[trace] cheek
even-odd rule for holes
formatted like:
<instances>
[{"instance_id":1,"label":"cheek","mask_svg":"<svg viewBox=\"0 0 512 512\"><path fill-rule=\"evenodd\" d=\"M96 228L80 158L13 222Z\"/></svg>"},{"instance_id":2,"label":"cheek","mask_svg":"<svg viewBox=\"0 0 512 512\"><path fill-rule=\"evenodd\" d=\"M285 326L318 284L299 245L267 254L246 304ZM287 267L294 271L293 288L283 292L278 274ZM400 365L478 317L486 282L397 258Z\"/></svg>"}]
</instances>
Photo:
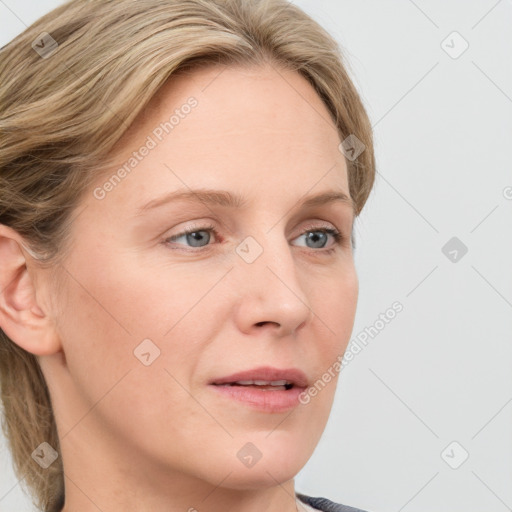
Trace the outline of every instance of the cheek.
<instances>
[{"instance_id":1,"label":"cheek","mask_svg":"<svg viewBox=\"0 0 512 512\"><path fill-rule=\"evenodd\" d=\"M104 263L101 267L82 267L82 275L75 271L66 284L67 300L63 301L58 323L59 332L63 345L74 394L66 397L67 407L64 420L66 430L79 423L82 429L93 428L98 420L125 438L141 438L142 434L152 430L170 431L169 418L176 416L194 420L201 413L190 407L190 398L177 382L186 382L186 369L194 364L193 347L183 342L188 318L179 322L186 312L188 301L181 295L177 297L176 290L184 287L185 283L169 286L162 285L162 277L151 280L141 269L110 266ZM138 357L144 358L138 346L144 346L152 362L146 367ZM146 339L152 340L153 344L140 345Z\"/></svg>"},{"instance_id":2,"label":"cheek","mask_svg":"<svg viewBox=\"0 0 512 512\"><path fill-rule=\"evenodd\" d=\"M94 404L117 382L130 370L141 364L134 356L134 349L144 338L150 338L153 334L147 327L154 325L153 316L154 308L147 304L154 300L147 289L141 289L140 283L134 283L135 270L122 265L122 258L104 257L109 252L98 247L93 248L76 249L72 259L66 261L67 278L61 291L62 301L57 320L57 324L70 376L85 401L90 404Z\"/></svg>"},{"instance_id":3,"label":"cheek","mask_svg":"<svg viewBox=\"0 0 512 512\"><path fill-rule=\"evenodd\" d=\"M76 251L77 257L65 265L69 273L65 291L66 297L58 319L59 328L70 373L88 389L81 389L93 401L107 389L115 379L119 379L131 368L145 367L137 357L138 346L147 347L156 354L160 351L151 368L158 366L183 369L192 364L196 347L192 340L200 339L205 326L194 318L197 311L204 312L204 302L215 308L214 302L201 300L220 278L216 275L194 277L178 269L164 266L139 265L136 258L123 258L115 251L105 249L92 252Z\"/></svg>"},{"instance_id":4,"label":"cheek","mask_svg":"<svg viewBox=\"0 0 512 512\"><path fill-rule=\"evenodd\" d=\"M144 264L131 255L122 254L111 248L107 248L103 251L98 251L95 258L91 253L90 258L92 264L80 256L72 262L72 268L78 270L69 272L73 278L69 280L69 296L68 315L70 309L77 322L81 323L84 329L91 330L95 333L94 338L125 338L130 346L147 338L161 338L186 311L195 295L185 273L169 268L155 268Z\"/></svg>"},{"instance_id":5,"label":"cheek","mask_svg":"<svg viewBox=\"0 0 512 512\"><path fill-rule=\"evenodd\" d=\"M340 375L340 363L351 336L356 312L359 288L357 275L353 266L346 265L336 276L322 281L323 287L315 287L316 292L311 303L312 308L315 313L316 326L315 335L317 342L314 352L310 351L309 361L315 361L314 370L315 380L304 398L306 408L311 407L315 408L317 417L321 424L327 421L331 409Z\"/></svg>"},{"instance_id":6,"label":"cheek","mask_svg":"<svg viewBox=\"0 0 512 512\"><path fill-rule=\"evenodd\" d=\"M356 272L353 265L348 265L339 272L322 280L321 287L319 282L312 282L315 292L311 300L311 305L322 328L326 332L324 349L322 354L331 358L335 357L344 350L349 340L353 327L357 306L359 286Z\"/></svg>"}]
</instances>

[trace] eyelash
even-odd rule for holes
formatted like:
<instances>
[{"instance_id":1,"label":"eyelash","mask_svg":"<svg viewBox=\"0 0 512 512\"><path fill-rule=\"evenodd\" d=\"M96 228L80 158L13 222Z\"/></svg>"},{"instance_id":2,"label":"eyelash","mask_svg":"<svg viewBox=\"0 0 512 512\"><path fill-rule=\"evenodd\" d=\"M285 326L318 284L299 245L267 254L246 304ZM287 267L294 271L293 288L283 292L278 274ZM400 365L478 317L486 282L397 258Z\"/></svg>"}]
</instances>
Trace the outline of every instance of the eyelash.
<instances>
[{"instance_id":1,"label":"eyelash","mask_svg":"<svg viewBox=\"0 0 512 512\"><path fill-rule=\"evenodd\" d=\"M345 238L343 234L335 229L325 227L313 226L307 226L299 236L303 235L310 232L323 232L333 236L335 243L330 249L311 249L312 251L326 255L331 253L337 249L337 248L345 243ZM163 240L164 245L170 245L170 242L189 234L200 231L214 232L213 233L217 239L219 234L214 225L194 226L171 237L168 237ZM202 249L206 249L209 246L205 246L202 248L198 248L182 249L188 252L198 252Z\"/></svg>"}]
</instances>

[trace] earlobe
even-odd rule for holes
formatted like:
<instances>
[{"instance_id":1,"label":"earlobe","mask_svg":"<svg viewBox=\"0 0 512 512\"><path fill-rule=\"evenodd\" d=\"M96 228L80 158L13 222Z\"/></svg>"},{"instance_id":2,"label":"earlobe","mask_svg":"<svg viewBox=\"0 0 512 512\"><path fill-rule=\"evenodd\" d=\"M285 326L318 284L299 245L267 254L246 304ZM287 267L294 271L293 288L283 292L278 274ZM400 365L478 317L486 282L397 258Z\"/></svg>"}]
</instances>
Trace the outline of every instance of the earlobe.
<instances>
[{"instance_id":1,"label":"earlobe","mask_svg":"<svg viewBox=\"0 0 512 512\"><path fill-rule=\"evenodd\" d=\"M37 301L38 291L33 276L38 270L22 251L23 241L21 237L17 232L6 226L0 224L0 327L11 340L25 350L36 355L49 355L60 350L60 343L50 317Z\"/></svg>"}]
</instances>

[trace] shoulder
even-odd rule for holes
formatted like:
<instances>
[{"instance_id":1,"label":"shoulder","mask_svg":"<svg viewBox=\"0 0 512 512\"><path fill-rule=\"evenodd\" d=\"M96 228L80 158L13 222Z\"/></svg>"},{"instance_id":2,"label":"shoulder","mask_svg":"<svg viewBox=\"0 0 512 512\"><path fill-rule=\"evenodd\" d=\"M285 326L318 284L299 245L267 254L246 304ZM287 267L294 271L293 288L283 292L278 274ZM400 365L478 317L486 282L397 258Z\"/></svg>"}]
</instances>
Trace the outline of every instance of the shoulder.
<instances>
[{"instance_id":1,"label":"shoulder","mask_svg":"<svg viewBox=\"0 0 512 512\"><path fill-rule=\"evenodd\" d=\"M315 509L319 510L323 512L367 512L360 509L336 503L326 498L320 497L315 497L309 496L296 492L296 496L301 502L306 504Z\"/></svg>"}]
</instances>

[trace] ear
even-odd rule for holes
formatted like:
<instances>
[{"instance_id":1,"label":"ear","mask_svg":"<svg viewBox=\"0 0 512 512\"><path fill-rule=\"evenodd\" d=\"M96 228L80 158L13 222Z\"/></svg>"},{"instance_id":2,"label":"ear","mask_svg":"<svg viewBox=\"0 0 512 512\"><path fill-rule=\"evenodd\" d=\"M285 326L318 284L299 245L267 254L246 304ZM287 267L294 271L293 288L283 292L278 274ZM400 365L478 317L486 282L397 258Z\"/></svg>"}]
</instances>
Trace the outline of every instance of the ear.
<instances>
[{"instance_id":1,"label":"ear","mask_svg":"<svg viewBox=\"0 0 512 512\"><path fill-rule=\"evenodd\" d=\"M35 355L48 355L59 351L61 347L59 339L50 316L37 301L37 292L43 295L42 290L36 290L34 277L39 270L27 250L23 250L25 240L14 230L0 223L0 327L9 338L23 349Z\"/></svg>"}]
</instances>

